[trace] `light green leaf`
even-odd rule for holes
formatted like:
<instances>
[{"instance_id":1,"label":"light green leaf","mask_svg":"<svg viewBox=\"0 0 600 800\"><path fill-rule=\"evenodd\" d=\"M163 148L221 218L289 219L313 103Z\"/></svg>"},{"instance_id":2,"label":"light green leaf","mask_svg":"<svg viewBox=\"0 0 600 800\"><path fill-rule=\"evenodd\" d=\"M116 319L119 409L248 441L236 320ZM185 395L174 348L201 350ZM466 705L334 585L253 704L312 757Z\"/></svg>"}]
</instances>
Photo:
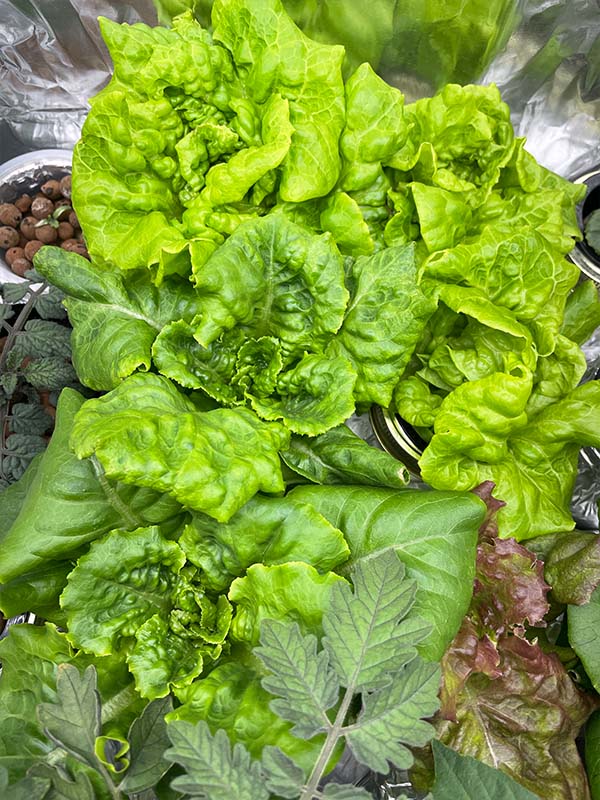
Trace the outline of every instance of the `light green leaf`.
<instances>
[{"instance_id":1,"label":"light green leaf","mask_svg":"<svg viewBox=\"0 0 600 800\"><path fill-rule=\"evenodd\" d=\"M401 769L409 768L413 762L412 752L402 743L423 747L435 734L433 726L421 718L432 716L439 706L438 695L440 680L440 671L437 664L431 664L415 659L407 664L396 675L391 685L363 696L363 708L356 722L347 729L346 742L359 762L382 774L389 770L388 762Z\"/></svg>"},{"instance_id":2,"label":"light green leaf","mask_svg":"<svg viewBox=\"0 0 600 800\"><path fill-rule=\"evenodd\" d=\"M321 351L330 337L341 325L348 297L344 284L343 261L329 234L318 236L291 222L284 215L273 214L242 224L212 256L196 276L199 312L194 336L205 348L225 331L240 325L249 337L273 336L280 339L285 354L301 355L306 349Z\"/></svg>"},{"instance_id":3,"label":"light green leaf","mask_svg":"<svg viewBox=\"0 0 600 800\"><path fill-rule=\"evenodd\" d=\"M277 391L280 397L261 397L250 394L250 401L253 408L259 416L267 420L281 420L290 431L298 434L317 435L344 422L354 412L355 404L353 391L356 381L356 374L349 360L343 356L338 357L325 355L309 354L303 357L294 368L281 374L277 383Z\"/></svg>"},{"instance_id":4,"label":"light green leaf","mask_svg":"<svg viewBox=\"0 0 600 800\"><path fill-rule=\"evenodd\" d=\"M311 634L303 636L298 625L264 618L260 631L260 647L253 650L270 673L261 680L263 688L277 697L270 704L271 709L279 716L294 723L290 732L308 740L321 731L328 732L332 726L326 712L337 703L339 695L339 682L334 671L330 668L328 650L317 651L317 638Z\"/></svg>"},{"instance_id":5,"label":"light green leaf","mask_svg":"<svg viewBox=\"0 0 600 800\"><path fill-rule=\"evenodd\" d=\"M264 676L264 671L259 661L251 655L248 649L235 646L230 658L223 657L219 664L206 675L185 688L176 690L177 697L181 704L168 716L168 721L178 719L194 723L205 720L214 734L220 728L225 730L231 741L243 744L253 758L258 758L271 747L276 746L305 771L311 770L323 745L324 737L320 735L309 741L291 735L292 724L278 716L269 706L273 698L262 686L261 681Z\"/></svg>"},{"instance_id":6,"label":"light green leaf","mask_svg":"<svg viewBox=\"0 0 600 800\"><path fill-rule=\"evenodd\" d=\"M171 595L179 572L185 563L185 555L176 543L163 538L158 527L148 527L129 532L116 530L92 545L88 553L80 558L61 597L61 604L67 615L69 623L69 638L84 650L100 655L107 655L116 650L121 639L133 636L141 625L156 614L166 615L172 607Z\"/></svg>"},{"instance_id":7,"label":"light green leaf","mask_svg":"<svg viewBox=\"0 0 600 800\"><path fill-rule=\"evenodd\" d=\"M38 706L38 717L48 736L59 746L79 760L93 768L97 765L95 746L96 740L100 733L100 704L97 688L96 670L89 666L82 675L75 666L65 663L58 666L56 680L57 700L53 703L43 703Z\"/></svg>"},{"instance_id":8,"label":"light green leaf","mask_svg":"<svg viewBox=\"0 0 600 800\"><path fill-rule=\"evenodd\" d=\"M108 477L130 484L149 487L167 493L190 508L206 513L220 521L226 521L258 491L280 492L284 487L278 455L278 449L287 445L289 434L281 425L261 422L252 411L244 408L234 410L222 409L206 412L197 411L192 401L177 390L171 382L162 376L137 374L123 381L116 389L100 398L87 401L77 415L71 436L71 443L80 459L96 454Z\"/></svg>"},{"instance_id":9,"label":"light green leaf","mask_svg":"<svg viewBox=\"0 0 600 800\"><path fill-rule=\"evenodd\" d=\"M172 784L173 788L196 797L212 800L231 800L232 795L239 800L269 800L270 794L263 781L259 763L251 760L248 751L239 743L232 747L225 732L220 729L213 737L205 721L200 721L194 726L187 722L175 721L168 724L168 733L173 746L164 753L166 758L184 767L185 775L176 777Z\"/></svg>"},{"instance_id":10,"label":"light green leaf","mask_svg":"<svg viewBox=\"0 0 600 800\"><path fill-rule=\"evenodd\" d=\"M156 613L140 625L135 634L135 643L127 659L129 667L135 679L137 689L142 697L153 700L167 696L172 687L181 687L189 684L202 673L204 661L202 649L196 641L179 635L170 629L168 620Z\"/></svg>"},{"instance_id":11,"label":"light green leaf","mask_svg":"<svg viewBox=\"0 0 600 800\"><path fill-rule=\"evenodd\" d=\"M323 613L329 602L333 585L345 580L331 571L321 576L313 567L301 562L291 562L268 567L256 563L248 569L245 577L236 579L231 585L228 597L235 604L236 610L231 629L232 639L258 645L262 619L297 621L303 633L320 633Z\"/></svg>"},{"instance_id":12,"label":"light green leaf","mask_svg":"<svg viewBox=\"0 0 600 800\"><path fill-rule=\"evenodd\" d=\"M433 797L437 800L537 800L537 796L516 782L508 775L469 756L463 756L434 739L433 748L435 763L435 783L433 789Z\"/></svg>"},{"instance_id":13,"label":"light green leaf","mask_svg":"<svg viewBox=\"0 0 600 800\"><path fill-rule=\"evenodd\" d=\"M315 483L322 484L359 484L393 488L400 488L407 485L409 477L406 468L396 459L385 452L370 445L354 433L345 425L340 425L316 437L291 436L290 447L280 454L286 464L298 474Z\"/></svg>"},{"instance_id":14,"label":"light green leaf","mask_svg":"<svg viewBox=\"0 0 600 800\"><path fill-rule=\"evenodd\" d=\"M600 325L600 302L596 285L592 280L582 280L567 297L564 316L560 332L565 337L581 345L590 338L593 333Z\"/></svg>"},{"instance_id":15,"label":"light green leaf","mask_svg":"<svg viewBox=\"0 0 600 800\"><path fill-rule=\"evenodd\" d=\"M283 200L297 202L325 195L332 189L339 175L338 141L344 124L344 90L341 71L344 48L317 43L302 34L285 12L280 1L217 0L212 11L214 38L228 48L246 81L246 87L258 102L277 92L290 101L290 120L294 129L289 153L283 163L280 193Z\"/></svg>"},{"instance_id":16,"label":"light green leaf","mask_svg":"<svg viewBox=\"0 0 600 800\"><path fill-rule=\"evenodd\" d=\"M130 729L128 736L130 747L130 764L126 774L119 788L129 794L140 792L146 789L154 787L169 768L169 763L164 757L164 753L169 744L165 716L174 708L170 696L163 699L158 699L148 704L140 717L135 720Z\"/></svg>"},{"instance_id":17,"label":"light green leaf","mask_svg":"<svg viewBox=\"0 0 600 800\"><path fill-rule=\"evenodd\" d=\"M342 327L328 348L328 354L347 357L358 373L355 394L357 402L368 403L375 402L385 407L389 406L393 389L409 360L428 320L435 309L435 303L424 295L417 282L417 272L413 245L388 248L370 257L358 257L352 268L352 295Z\"/></svg>"},{"instance_id":18,"label":"light green leaf","mask_svg":"<svg viewBox=\"0 0 600 800\"><path fill-rule=\"evenodd\" d=\"M308 505L285 498L274 498L255 495L226 523L219 523L205 515L195 514L178 541L188 560L203 570L202 580L208 589L216 593L226 591L234 577L241 576L248 567L255 563L262 563L268 566L293 561L303 561L322 571L330 570L347 559L349 551L341 533Z\"/></svg>"},{"instance_id":19,"label":"light green leaf","mask_svg":"<svg viewBox=\"0 0 600 800\"><path fill-rule=\"evenodd\" d=\"M348 584L340 584L333 589L328 610L323 619L324 638L323 645L329 656L331 664L343 686L352 686L355 691L370 691L389 683L391 674L413 659L417 653L416 647L430 632L431 626L417 618L404 620L414 603L416 583L405 579L405 567L394 551L385 550L370 557L361 559L356 562L351 574L353 591Z\"/></svg>"}]
</instances>

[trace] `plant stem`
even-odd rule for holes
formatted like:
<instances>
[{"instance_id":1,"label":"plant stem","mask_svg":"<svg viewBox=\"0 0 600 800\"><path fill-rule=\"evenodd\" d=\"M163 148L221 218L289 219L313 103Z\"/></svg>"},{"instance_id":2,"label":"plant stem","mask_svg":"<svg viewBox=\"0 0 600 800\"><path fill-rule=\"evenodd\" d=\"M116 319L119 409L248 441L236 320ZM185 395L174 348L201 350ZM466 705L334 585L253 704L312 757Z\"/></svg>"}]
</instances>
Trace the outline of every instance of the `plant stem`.
<instances>
[{"instance_id":1,"label":"plant stem","mask_svg":"<svg viewBox=\"0 0 600 800\"><path fill-rule=\"evenodd\" d=\"M25 325L38 297L42 294L46 287L45 283L37 290L31 289L29 296L20 313L8 332L7 338L1 353L0 354L0 374L2 374L10 351L14 343L15 338Z\"/></svg>"},{"instance_id":2,"label":"plant stem","mask_svg":"<svg viewBox=\"0 0 600 800\"><path fill-rule=\"evenodd\" d=\"M333 724L329 730L317 761L312 771L308 781L303 790L299 800L313 800L315 794L324 772L336 746L344 728L344 723L353 698L353 692L352 688L347 688Z\"/></svg>"}]
</instances>

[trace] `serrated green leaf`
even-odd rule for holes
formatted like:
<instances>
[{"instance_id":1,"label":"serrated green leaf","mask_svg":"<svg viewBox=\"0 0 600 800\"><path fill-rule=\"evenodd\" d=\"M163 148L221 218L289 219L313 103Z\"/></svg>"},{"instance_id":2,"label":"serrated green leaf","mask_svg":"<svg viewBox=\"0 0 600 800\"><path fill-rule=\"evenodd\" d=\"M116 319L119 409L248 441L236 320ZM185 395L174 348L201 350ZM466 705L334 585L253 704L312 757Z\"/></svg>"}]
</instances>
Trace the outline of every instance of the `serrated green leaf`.
<instances>
[{"instance_id":1,"label":"serrated green leaf","mask_svg":"<svg viewBox=\"0 0 600 800\"><path fill-rule=\"evenodd\" d=\"M166 772L170 766L163 756L170 743L165 718L166 714L173 710L172 699L168 696L150 703L145 707L141 716L135 720L130 729L128 737L130 745L130 753L131 761L128 771L119 788L123 791L129 793L137 793L154 786Z\"/></svg>"},{"instance_id":2,"label":"serrated green leaf","mask_svg":"<svg viewBox=\"0 0 600 800\"><path fill-rule=\"evenodd\" d=\"M413 605L417 583L405 579L405 568L395 552L388 549L372 557L360 559L352 571L353 592L348 584L340 584L333 588L330 605L323 619L324 638L323 645L342 684L354 691L371 690L390 682L391 675L416 656L416 645L430 633L431 626L418 618L404 620Z\"/></svg>"},{"instance_id":3,"label":"serrated green leaf","mask_svg":"<svg viewBox=\"0 0 600 800\"><path fill-rule=\"evenodd\" d=\"M19 434L41 435L47 432L52 425L53 421L51 416L46 412L42 405L30 403L16 403L11 407L10 422L10 428L14 433Z\"/></svg>"},{"instance_id":4,"label":"serrated green leaf","mask_svg":"<svg viewBox=\"0 0 600 800\"><path fill-rule=\"evenodd\" d=\"M38 717L49 738L76 758L93 767L97 765L95 753L95 742L100 733L100 703L97 691L97 678L95 668L89 666L82 675L75 666L68 664L60 664L57 673L57 701L53 703L43 703L38 706Z\"/></svg>"},{"instance_id":5,"label":"serrated green leaf","mask_svg":"<svg viewBox=\"0 0 600 800\"><path fill-rule=\"evenodd\" d=\"M48 794L43 795L44 800L96 800L96 794L87 773L83 771L78 771L73 775L73 779L63 770L45 763L39 763L29 770L29 775L34 776L38 779L48 781L49 790ZM28 800L35 800L29 796Z\"/></svg>"},{"instance_id":6,"label":"serrated green leaf","mask_svg":"<svg viewBox=\"0 0 600 800\"><path fill-rule=\"evenodd\" d=\"M14 314L14 310L10 304L4 302L0 302L0 322L10 319Z\"/></svg>"},{"instance_id":7,"label":"serrated green leaf","mask_svg":"<svg viewBox=\"0 0 600 800\"><path fill-rule=\"evenodd\" d=\"M335 784L331 783L326 785L324 790L322 793L322 797L328 800L369 800L373 796L364 789L354 786L346 784Z\"/></svg>"},{"instance_id":8,"label":"serrated green leaf","mask_svg":"<svg viewBox=\"0 0 600 800\"><path fill-rule=\"evenodd\" d=\"M289 800L295 800L301 793L305 777L303 771L295 762L276 747L268 746L263 749L262 756L262 762L265 784L270 791L279 797Z\"/></svg>"},{"instance_id":9,"label":"serrated green leaf","mask_svg":"<svg viewBox=\"0 0 600 800\"><path fill-rule=\"evenodd\" d=\"M266 619L261 624L261 646L254 651L271 673L261 680L263 688L277 697L269 705L279 716L294 723L292 734L308 739L322 731L329 731L331 724L325 712L336 704L339 694L339 682L329 666L329 657L326 650L317 653L317 638L311 634L303 637L297 623L292 624Z\"/></svg>"},{"instance_id":10,"label":"serrated green leaf","mask_svg":"<svg viewBox=\"0 0 600 800\"><path fill-rule=\"evenodd\" d=\"M12 372L8 372L1 376L0 377L0 385L4 391L7 397L11 397L15 391L17 387L18 381L18 376ZM11 365L7 363L7 367Z\"/></svg>"},{"instance_id":11,"label":"serrated green leaf","mask_svg":"<svg viewBox=\"0 0 600 800\"><path fill-rule=\"evenodd\" d=\"M585 225L585 238L590 247L594 249L598 253L600 253L600 211L596 210L590 216Z\"/></svg>"},{"instance_id":12,"label":"serrated green leaf","mask_svg":"<svg viewBox=\"0 0 600 800\"><path fill-rule=\"evenodd\" d=\"M538 800L537 796L519 784L506 774L469 756L463 756L435 740L433 746L436 776L433 792L434 800Z\"/></svg>"},{"instance_id":13,"label":"serrated green leaf","mask_svg":"<svg viewBox=\"0 0 600 800\"><path fill-rule=\"evenodd\" d=\"M77 379L73 367L70 363L59 357L52 356L41 359L34 359L27 364L23 370L23 377L36 388L44 390L60 389L67 385L77 384Z\"/></svg>"},{"instance_id":14,"label":"serrated green leaf","mask_svg":"<svg viewBox=\"0 0 600 800\"><path fill-rule=\"evenodd\" d=\"M40 295L35 304L35 310L42 319L47 320L63 320L67 318L67 312L62 303L64 298L64 294L55 287L50 287L47 293Z\"/></svg>"},{"instance_id":15,"label":"serrated green leaf","mask_svg":"<svg viewBox=\"0 0 600 800\"><path fill-rule=\"evenodd\" d=\"M209 800L230 800L234 797L238 800L269 800L270 795L262 776L259 763L251 760L248 751L238 743L233 748L225 732L220 729L213 737L207 724L203 720L194 725L186 722L176 721L168 724L168 732L173 746L165 752L165 757L182 766L186 774L178 777L171 783L172 787L184 793Z\"/></svg>"},{"instance_id":16,"label":"serrated green leaf","mask_svg":"<svg viewBox=\"0 0 600 800\"><path fill-rule=\"evenodd\" d=\"M4 767L0 766L0 796L5 800L44 800L50 787L50 781L42 776L29 775L21 780L17 783L9 787L9 776L8 772Z\"/></svg>"},{"instance_id":17,"label":"serrated green leaf","mask_svg":"<svg viewBox=\"0 0 600 800\"><path fill-rule=\"evenodd\" d=\"M70 329L56 322L42 319L31 319L25 325L24 330L19 333L17 337L20 346L28 355L37 357L48 356L56 356L67 360L71 355L71 348L70 343L71 333Z\"/></svg>"},{"instance_id":18,"label":"serrated green leaf","mask_svg":"<svg viewBox=\"0 0 600 800\"><path fill-rule=\"evenodd\" d=\"M29 282L23 282L21 283L6 283L2 285L2 297L5 304L19 303L30 292L30 286Z\"/></svg>"},{"instance_id":19,"label":"serrated green leaf","mask_svg":"<svg viewBox=\"0 0 600 800\"><path fill-rule=\"evenodd\" d=\"M413 764L413 756L405 744L423 746L434 737L435 729L421 718L433 716L439 705L438 694L440 679L439 665L425 662L417 657L397 673L391 685L363 697L363 708L356 722L347 728L346 741L357 760L374 771L384 774L389 770L388 762L401 769L406 769Z\"/></svg>"}]
</instances>

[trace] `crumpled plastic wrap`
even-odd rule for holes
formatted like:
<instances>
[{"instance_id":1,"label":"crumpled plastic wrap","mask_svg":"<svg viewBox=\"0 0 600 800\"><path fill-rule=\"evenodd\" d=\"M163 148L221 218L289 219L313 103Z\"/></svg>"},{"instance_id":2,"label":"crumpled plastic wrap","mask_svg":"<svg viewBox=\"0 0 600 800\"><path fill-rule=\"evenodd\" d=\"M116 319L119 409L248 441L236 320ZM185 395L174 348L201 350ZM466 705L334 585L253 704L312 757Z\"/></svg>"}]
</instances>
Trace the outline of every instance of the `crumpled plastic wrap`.
<instances>
[{"instance_id":1,"label":"crumpled plastic wrap","mask_svg":"<svg viewBox=\"0 0 600 800\"><path fill-rule=\"evenodd\" d=\"M88 99L100 90L110 77L110 60L98 30L97 17L102 15L118 21L131 23L142 21L156 25L156 14L151 0L133 0L127 3L116 0L0 0L0 162L22 153L38 149L72 147L77 140L87 112Z\"/></svg>"}]
</instances>

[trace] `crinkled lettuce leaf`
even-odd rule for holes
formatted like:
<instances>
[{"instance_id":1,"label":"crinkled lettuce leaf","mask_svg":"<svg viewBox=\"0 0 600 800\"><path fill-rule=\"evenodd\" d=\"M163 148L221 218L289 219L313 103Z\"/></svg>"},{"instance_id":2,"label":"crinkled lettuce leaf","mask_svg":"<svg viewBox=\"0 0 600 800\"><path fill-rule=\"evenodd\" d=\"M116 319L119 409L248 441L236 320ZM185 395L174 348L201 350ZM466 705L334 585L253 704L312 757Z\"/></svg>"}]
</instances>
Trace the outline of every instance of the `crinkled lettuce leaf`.
<instances>
[{"instance_id":1,"label":"crinkled lettuce leaf","mask_svg":"<svg viewBox=\"0 0 600 800\"><path fill-rule=\"evenodd\" d=\"M349 280L352 287L351 299L341 328L329 346L327 352L348 358L358 373L355 395L358 403L378 403L386 408L390 403L393 389L409 360L427 321L435 309L435 303L423 293L417 282L417 272L413 246L388 248L370 257L359 257L352 266Z\"/></svg>"},{"instance_id":2,"label":"crinkled lettuce leaf","mask_svg":"<svg viewBox=\"0 0 600 800\"><path fill-rule=\"evenodd\" d=\"M406 568L407 575L416 581L417 589L414 613L432 624L432 631L418 647L419 653L430 660L438 660L458 630L472 595L478 529L485 516L485 506L476 495L444 492L421 492L414 490L391 490L372 487L328 486L298 486L289 493L290 498L310 504L344 534L350 548L350 563L388 547L394 547Z\"/></svg>"},{"instance_id":3,"label":"crinkled lettuce leaf","mask_svg":"<svg viewBox=\"0 0 600 800\"><path fill-rule=\"evenodd\" d=\"M203 720L207 722L213 732L219 729L225 730L233 743L241 742L254 757L259 758L265 746L277 746L288 756L308 771L312 768L323 744L323 736L314 737L309 741L297 738L290 733L292 724L280 718L270 708L271 695L261 686L262 669L258 661L247 652L235 649L235 660L229 659L221 663L207 675L182 689L178 689L176 693L181 705L167 716L168 721L183 720L194 723Z\"/></svg>"},{"instance_id":4,"label":"crinkled lettuce leaf","mask_svg":"<svg viewBox=\"0 0 600 800\"><path fill-rule=\"evenodd\" d=\"M124 275L93 264L77 254L54 247L44 247L36 256L36 269L54 285L59 287L68 297L65 303L73 330L71 342L73 363L79 378L84 385L99 391L112 389L124 378L136 371L148 371L152 366L151 353L152 344L163 327L173 320L191 320L197 312L195 292L189 284L175 279L165 280L159 289L152 284L148 273L138 271Z\"/></svg>"},{"instance_id":5,"label":"crinkled lettuce leaf","mask_svg":"<svg viewBox=\"0 0 600 800\"><path fill-rule=\"evenodd\" d=\"M225 592L233 579L243 574L250 565L260 563L269 566L294 561L306 562L322 572L330 571L348 558L349 550L342 534L309 505L289 498L270 498L258 494L251 499L226 523L219 523L206 515L195 514L178 541L187 559L202 570L202 581L210 592Z\"/></svg>"},{"instance_id":6,"label":"crinkled lettuce leaf","mask_svg":"<svg viewBox=\"0 0 600 800\"><path fill-rule=\"evenodd\" d=\"M330 235L317 236L277 214L243 224L215 253L196 276L199 304L195 337L205 348L227 330L241 325L247 337L275 336L281 341L286 354L300 355L305 350L320 351L342 323L349 295L344 284L343 261Z\"/></svg>"},{"instance_id":7,"label":"crinkled lettuce leaf","mask_svg":"<svg viewBox=\"0 0 600 800\"><path fill-rule=\"evenodd\" d=\"M294 129L290 150L282 165L280 193L283 200L297 202L325 195L334 187L339 175L340 165L338 142L344 123L344 89L341 70L344 53L343 47L320 44L306 37L289 18L279 0L217 0L213 7L212 18L215 40L224 44L228 49L255 102L263 102L274 91L290 101L290 120Z\"/></svg>"},{"instance_id":8,"label":"crinkled lettuce leaf","mask_svg":"<svg viewBox=\"0 0 600 800\"><path fill-rule=\"evenodd\" d=\"M419 462L423 479L438 489L469 489L489 479L496 484L495 496L507 504L497 513L501 537L513 537L519 540L572 529L575 525L569 507L576 474L579 448L600 443L600 384L592 382L579 386L558 401L547 405L530 421L526 414L527 403L531 394L532 378L526 371L512 375L500 374L461 385L443 401L434 423L434 435Z\"/></svg>"},{"instance_id":9,"label":"crinkled lettuce leaf","mask_svg":"<svg viewBox=\"0 0 600 800\"><path fill-rule=\"evenodd\" d=\"M231 628L231 636L234 641L243 642L254 646L259 643L260 626L263 619L276 619L297 622L304 633L320 634L323 613L328 604L332 587L345 579L332 572L320 573L308 563L298 561L270 566L255 564L249 567L244 577L236 578L231 585L228 595L229 600L234 604L235 612Z\"/></svg>"},{"instance_id":10,"label":"crinkled lettuce leaf","mask_svg":"<svg viewBox=\"0 0 600 800\"><path fill-rule=\"evenodd\" d=\"M204 512L220 521L226 521L258 491L278 492L284 489L278 453L289 442L289 432L277 423L264 423L249 409L217 409L203 413L166 378L152 374L136 374L123 381L117 388L100 398L88 400L77 414L71 435L71 444L79 458L96 456L107 476L133 485L151 487L173 497L191 509Z\"/></svg>"},{"instance_id":11,"label":"crinkled lettuce leaf","mask_svg":"<svg viewBox=\"0 0 600 800\"><path fill-rule=\"evenodd\" d=\"M312 354L307 354L292 368L279 376L276 387L276 393L268 397L262 397L249 392L250 405L261 418L268 420L281 420L287 430L297 434L317 435L342 423L351 416L355 408L354 388L357 379L355 371L350 361L343 356Z\"/></svg>"}]
</instances>

